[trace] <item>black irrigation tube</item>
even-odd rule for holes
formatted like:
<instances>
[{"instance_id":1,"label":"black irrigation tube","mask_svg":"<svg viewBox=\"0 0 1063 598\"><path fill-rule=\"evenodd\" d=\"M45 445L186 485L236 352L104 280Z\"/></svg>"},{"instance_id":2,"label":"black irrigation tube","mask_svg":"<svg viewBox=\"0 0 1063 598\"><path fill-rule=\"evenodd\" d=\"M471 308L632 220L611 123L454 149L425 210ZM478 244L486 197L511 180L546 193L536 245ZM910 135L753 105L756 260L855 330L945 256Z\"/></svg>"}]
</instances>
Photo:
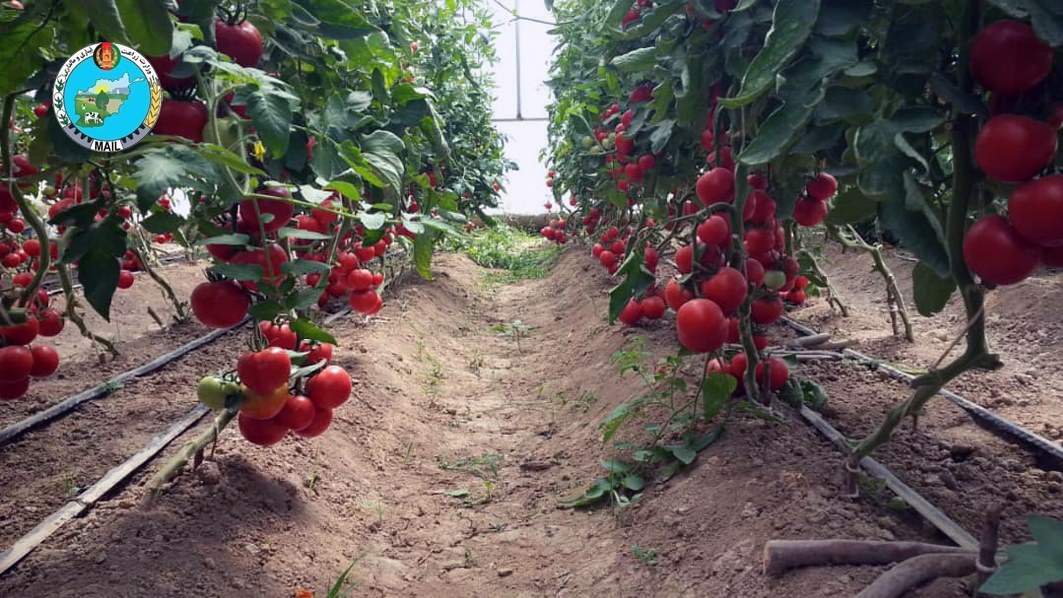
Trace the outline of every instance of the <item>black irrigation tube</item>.
<instances>
[{"instance_id":1,"label":"black irrigation tube","mask_svg":"<svg viewBox=\"0 0 1063 598\"><path fill-rule=\"evenodd\" d=\"M213 331L133 369L124 372L100 384L69 397L54 405L27 418L0 430L0 446L5 445L23 434L42 425L67 414L85 402L105 397L129 380L152 373L196 350L243 326L249 320L245 317L243 321L232 328Z\"/></svg>"},{"instance_id":2,"label":"black irrigation tube","mask_svg":"<svg viewBox=\"0 0 1063 598\"><path fill-rule=\"evenodd\" d=\"M941 389L938 393L968 413L971 417L997 435L1003 437L1009 437L1017 442L1050 458L1058 464L1063 466L1063 447L1040 435L1024 427L949 390ZM868 365L872 370L880 370L895 379L910 383L917 377L851 349L845 348L840 352L845 356ZM807 336L818 334L816 330L784 316L782 322L802 335Z\"/></svg>"}]
</instances>

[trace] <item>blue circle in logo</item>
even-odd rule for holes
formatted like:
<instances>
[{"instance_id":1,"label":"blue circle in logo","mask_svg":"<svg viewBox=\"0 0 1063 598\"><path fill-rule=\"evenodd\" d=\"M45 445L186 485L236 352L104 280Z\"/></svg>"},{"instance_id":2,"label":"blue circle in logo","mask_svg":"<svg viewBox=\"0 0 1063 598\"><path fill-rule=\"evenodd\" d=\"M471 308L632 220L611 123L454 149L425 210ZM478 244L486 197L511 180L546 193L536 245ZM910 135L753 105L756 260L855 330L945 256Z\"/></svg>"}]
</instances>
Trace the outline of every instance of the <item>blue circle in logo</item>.
<instances>
[{"instance_id":1,"label":"blue circle in logo","mask_svg":"<svg viewBox=\"0 0 1063 598\"><path fill-rule=\"evenodd\" d=\"M135 60L119 60L111 70L102 70L93 60L89 59L81 62L72 70L63 93L63 97L70 120L74 127L90 138L103 141L115 141L131 135L143 124L151 104L151 89L146 75Z\"/></svg>"}]
</instances>

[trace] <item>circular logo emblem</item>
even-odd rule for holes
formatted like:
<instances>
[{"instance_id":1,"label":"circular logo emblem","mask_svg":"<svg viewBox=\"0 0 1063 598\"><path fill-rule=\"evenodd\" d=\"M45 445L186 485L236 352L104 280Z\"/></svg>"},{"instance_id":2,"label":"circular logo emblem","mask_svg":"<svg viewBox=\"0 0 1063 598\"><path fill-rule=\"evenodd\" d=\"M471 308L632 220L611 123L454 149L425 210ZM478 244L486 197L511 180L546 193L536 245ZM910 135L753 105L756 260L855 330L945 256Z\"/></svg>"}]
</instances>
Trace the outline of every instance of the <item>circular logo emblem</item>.
<instances>
[{"instance_id":1,"label":"circular logo emblem","mask_svg":"<svg viewBox=\"0 0 1063 598\"><path fill-rule=\"evenodd\" d=\"M108 42L103 42L82 48L65 62L57 75L53 89L53 104L58 122L68 136L81 146L97 152L117 152L135 145L151 131L158 119L162 103L162 91L157 74L145 57L127 46Z\"/></svg>"}]
</instances>

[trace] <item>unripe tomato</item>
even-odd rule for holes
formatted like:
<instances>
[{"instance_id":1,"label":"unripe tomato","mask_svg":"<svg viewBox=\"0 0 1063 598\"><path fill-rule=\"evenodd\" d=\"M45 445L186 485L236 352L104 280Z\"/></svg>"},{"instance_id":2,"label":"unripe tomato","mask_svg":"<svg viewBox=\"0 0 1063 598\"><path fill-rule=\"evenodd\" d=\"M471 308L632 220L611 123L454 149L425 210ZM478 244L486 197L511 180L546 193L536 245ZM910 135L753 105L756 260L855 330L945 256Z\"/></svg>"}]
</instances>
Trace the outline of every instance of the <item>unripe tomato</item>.
<instances>
[{"instance_id":1,"label":"unripe tomato","mask_svg":"<svg viewBox=\"0 0 1063 598\"><path fill-rule=\"evenodd\" d=\"M989 215L981 218L973 224L967 232L963 245L963 255L969 269L986 283L1001 285L1015 284L1027 278L1036 268L1041 261L1042 249L1028 242L1015 231L1004 217L997 215Z\"/></svg>"},{"instance_id":2,"label":"unripe tomato","mask_svg":"<svg viewBox=\"0 0 1063 598\"><path fill-rule=\"evenodd\" d=\"M227 398L232 395L238 395L241 391L239 385L225 381L215 376L206 376L201 379L197 385L197 397L201 403L213 410L220 410L226 407Z\"/></svg>"},{"instance_id":3,"label":"unripe tomato","mask_svg":"<svg viewBox=\"0 0 1063 598\"><path fill-rule=\"evenodd\" d=\"M715 351L723 345L727 332L726 318L718 305L711 300L698 298L691 300L682 305L677 313L677 332L680 343L690 351L701 353Z\"/></svg>"},{"instance_id":4,"label":"unripe tomato","mask_svg":"<svg viewBox=\"0 0 1063 598\"><path fill-rule=\"evenodd\" d=\"M1056 130L1047 124L1027 117L1011 114L1002 114L993 117L986 122L976 140L975 147L975 157L979 168L989 176L1005 182L1026 182L1051 163L1054 158L1057 147Z\"/></svg>"},{"instance_id":5,"label":"unripe tomato","mask_svg":"<svg viewBox=\"0 0 1063 598\"><path fill-rule=\"evenodd\" d=\"M266 393L259 393L244 386L244 397L240 407L241 415L258 420L267 420L276 416L283 408L289 397L287 382Z\"/></svg>"}]
</instances>

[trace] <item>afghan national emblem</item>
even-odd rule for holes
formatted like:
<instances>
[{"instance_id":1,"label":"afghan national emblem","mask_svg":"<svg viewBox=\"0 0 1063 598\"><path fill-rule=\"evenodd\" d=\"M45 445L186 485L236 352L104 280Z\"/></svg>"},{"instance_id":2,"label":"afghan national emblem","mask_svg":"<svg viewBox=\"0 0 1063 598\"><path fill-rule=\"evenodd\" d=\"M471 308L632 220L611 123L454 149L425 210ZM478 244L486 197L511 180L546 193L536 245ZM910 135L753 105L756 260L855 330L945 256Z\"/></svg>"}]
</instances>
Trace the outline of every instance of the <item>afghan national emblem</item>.
<instances>
[{"instance_id":1,"label":"afghan national emblem","mask_svg":"<svg viewBox=\"0 0 1063 598\"><path fill-rule=\"evenodd\" d=\"M144 56L126 46L109 42L102 42L81 49L67 60L60 69L53 88L53 104L56 118L66 134L78 144L96 152L117 152L131 147L149 134L158 119L162 104L162 90L157 74Z\"/></svg>"}]
</instances>

